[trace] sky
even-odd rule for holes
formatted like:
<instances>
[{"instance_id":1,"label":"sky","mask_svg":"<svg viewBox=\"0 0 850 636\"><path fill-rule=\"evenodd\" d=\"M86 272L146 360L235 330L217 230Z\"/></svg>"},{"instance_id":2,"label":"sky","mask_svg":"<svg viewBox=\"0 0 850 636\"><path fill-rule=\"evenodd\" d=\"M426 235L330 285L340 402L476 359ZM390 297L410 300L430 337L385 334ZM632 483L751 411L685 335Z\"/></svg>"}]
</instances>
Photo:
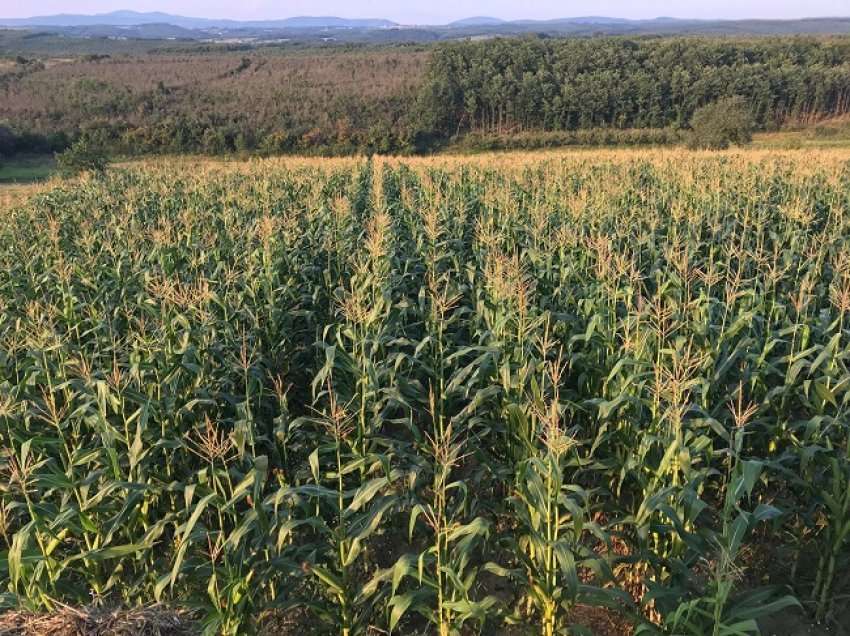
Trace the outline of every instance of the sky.
<instances>
[{"instance_id":1,"label":"sky","mask_svg":"<svg viewBox=\"0 0 850 636\"><path fill-rule=\"evenodd\" d=\"M485 15L508 19L548 19L591 15L628 18L650 18L662 16L686 18L792 18L826 16L850 16L850 0L671 0L347 0L168 0L0 0L0 17L13 18L62 13L100 13L123 9L142 11L158 11L194 17L245 19L271 19L305 15L332 15L349 18L385 18L408 24L436 24L470 16Z\"/></svg>"}]
</instances>

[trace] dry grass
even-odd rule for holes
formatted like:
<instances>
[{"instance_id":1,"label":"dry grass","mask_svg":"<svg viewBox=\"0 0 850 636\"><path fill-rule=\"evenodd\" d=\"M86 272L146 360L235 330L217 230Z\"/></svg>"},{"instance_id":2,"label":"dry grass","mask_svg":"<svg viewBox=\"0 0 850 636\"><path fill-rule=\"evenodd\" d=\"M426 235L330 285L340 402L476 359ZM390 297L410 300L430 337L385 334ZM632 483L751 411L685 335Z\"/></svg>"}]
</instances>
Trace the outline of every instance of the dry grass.
<instances>
[{"instance_id":1,"label":"dry grass","mask_svg":"<svg viewBox=\"0 0 850 636\"><path fill-rule=\"evenodd\" d=\"M199 633L197 627L186 612L173 610L157 605L127 610L79 609L64 606L54 612L38 614L22 611L8 612L0 616L0 636L181 636Z\"/></svg>"},{"instance_id":2,"label":"dry grass","mask_svg":"<svg viewBox=\"0 0 850 636\"><path fill-rule=\"evenodd\" d=\"M55 181L52 185L43 183L37 184L22 184L0 185L0 213L22 204L30 197L35 194L51 187L55 186Z\"/></svg>"},{"instance_id":3,"label":"dry grass","mask_svg":"<svg viewBox=\"0 0 850 636\"><path fill-rule=\"evenodd\" d=\"M735 148L723 151L690 150L682 147L628 148L589 148L581 148L491 152L471 155L449 153L429 156L405 157L396 156L374 157L374 161L395 169L401 164L419 170L442 169L451 171L466 167L504 171L514 174L531 167L548 164L561 176L574 169L596 163L612 166L622 166L638 162L645 162L657 168L674 169L689 162L722 157L726 161L740 169L757 164L770 163L793 163L795 171L801 175L811 175L825 170L835 170L850 159L850 147L793 149L768 147ZM365 159L360 156L328 158L299 156L295 155L265 158L218 158L199 155L182 155L129 160L116 164L116 167L164 170L185 176L192 175L201 179L228 173L261 176L270 172L285 170L318 169L327 172L352 169Z\"/></svg>"}]
</instances>

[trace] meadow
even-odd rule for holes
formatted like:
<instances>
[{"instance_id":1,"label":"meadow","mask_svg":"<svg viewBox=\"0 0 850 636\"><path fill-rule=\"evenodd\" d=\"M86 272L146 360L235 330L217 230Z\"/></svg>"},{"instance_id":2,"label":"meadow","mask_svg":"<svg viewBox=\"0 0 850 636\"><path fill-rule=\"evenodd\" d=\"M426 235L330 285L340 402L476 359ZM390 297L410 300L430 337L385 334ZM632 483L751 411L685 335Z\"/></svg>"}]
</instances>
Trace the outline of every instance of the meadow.
<instances>
[{"instance_id":1,"label":"meadow","mask_svg":"<svg viewBox=\"0 0 850 636\"><path fill-rule=\"evenodd\" d=\"M850 523L850 150L586 151L393 159L272 159L230 164L157 161L41 186L5 200L0 242L0 607L19 612L53 612L69 606L184 608L208 634L277 633L324 634L754 634L771 613L840 628L846 617Z\"/></svg>"}]
</instances>

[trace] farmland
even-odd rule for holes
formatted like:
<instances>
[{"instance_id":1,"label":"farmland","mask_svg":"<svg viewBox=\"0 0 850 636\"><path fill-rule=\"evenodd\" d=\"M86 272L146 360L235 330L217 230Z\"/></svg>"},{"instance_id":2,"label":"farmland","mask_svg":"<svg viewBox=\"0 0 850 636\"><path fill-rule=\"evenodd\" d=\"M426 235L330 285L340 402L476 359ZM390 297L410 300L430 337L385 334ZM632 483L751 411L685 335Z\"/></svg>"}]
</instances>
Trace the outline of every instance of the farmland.
<instances>
[{"instance_id":1,"label":"farmland","mask_svg":"<svg viewBox=\"0 0 850 636\"><path fill-rule=\"evenodd\" d=\"M6 202L0 241L0 606L39 613L71 606L134 607L156 603L189 610L206 633L249 633L271 623L276 633L517 634L752 634L769 613L839 626L846 604L850 525L850 151L589 151L393 159L273 159L229 164L157 161L41 186Z\"/></svg>"}]
</instances>

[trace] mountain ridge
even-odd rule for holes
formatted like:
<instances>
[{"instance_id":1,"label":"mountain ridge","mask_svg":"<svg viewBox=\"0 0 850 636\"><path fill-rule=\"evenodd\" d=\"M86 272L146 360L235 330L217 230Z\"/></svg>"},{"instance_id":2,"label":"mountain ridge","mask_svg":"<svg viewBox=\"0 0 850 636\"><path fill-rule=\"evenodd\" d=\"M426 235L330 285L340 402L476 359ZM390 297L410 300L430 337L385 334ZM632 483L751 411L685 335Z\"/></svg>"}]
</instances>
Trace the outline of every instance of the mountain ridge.
<instances>
[{"instance_id":1,"label":"mountain ridge","mask_svg":"<svg viewBox=\"0 0 850 636\"><path fill-rule=\"evenodd\" d=\"M117 10L109 13L82 14L66 13L18 18L0 18L0 25L24 27L52 26L57 27L96 26L139 26L149 24L167 24L191 29L216 28L382 28L400 27L401 23L381 18L347 18L336 16L294 16L286 18L253 20L195 17L158 12L141 12L130 10ZM605 16L580 16L539 19L528 18L508 20L492 16L472 16L440 24L411 24L405 26L440 27L465 27L527 25L551 25L564 24L609 26L620 25L719 23L773 22L782 23L803 22L811 20L842 20L849 16L820 16L808 18L788 19L757 18L743 19L720 18L716 19L680 18L666 16L652 18L635 19Z\"/></svg>"},{"instance_id":2,"label":"mountain ridge","mask_svg":"<svg viewBox=\"0 0 850 636\"><path fill-rule=\"evenodd\" d=\"M452 27L483 26L495 26L507 24L509 22L498 17L486 16L472 16L470 17L461 19L450 22L445 26Z\"/></svg>"},{"instance_id":3,"label":"mountain ridge","mask_svg":"<svg viewBox=\"0 0 850 636\"><path fill-rule=\"evenodd\" d=\"M154 24L167 24L184 28L195 29L224 28L385 28L399 25L391 20L363 18L351 19L334 16L295 16L287 18L263 20L240 20L192 17L158 12L139 12L127 10L118 10L113 12L96 14L59 14L8 19L0 17L0 25L20 27L72 27L95 26L138 26Z\"/></svg>"},{"instance_id":4,"label":"mountain ridge","mask_svg":"<svg viewBox=\"0 0 850 636\"><path fill-rule=\"evenodd\" d=\"M402 24L382 18L345 18L334 16L302 16L265 20L240 20L190 17L158 12L119 11L88 15L70 13L9 19L0 17L0 28L49 34L71 38L102 38L123 40L178 39L190 41L267 42L281 41L370 43L424 43L445 40L533 35L557 37L706 35L712 36L761 35L850 35L850 17L819 17L788 20L778 19L716 20L664 17L633 19L599 16L579 16L566 18L507 20L491 16L473 16L445 24L425 25Z\"/></svg>"}]
</instances>

